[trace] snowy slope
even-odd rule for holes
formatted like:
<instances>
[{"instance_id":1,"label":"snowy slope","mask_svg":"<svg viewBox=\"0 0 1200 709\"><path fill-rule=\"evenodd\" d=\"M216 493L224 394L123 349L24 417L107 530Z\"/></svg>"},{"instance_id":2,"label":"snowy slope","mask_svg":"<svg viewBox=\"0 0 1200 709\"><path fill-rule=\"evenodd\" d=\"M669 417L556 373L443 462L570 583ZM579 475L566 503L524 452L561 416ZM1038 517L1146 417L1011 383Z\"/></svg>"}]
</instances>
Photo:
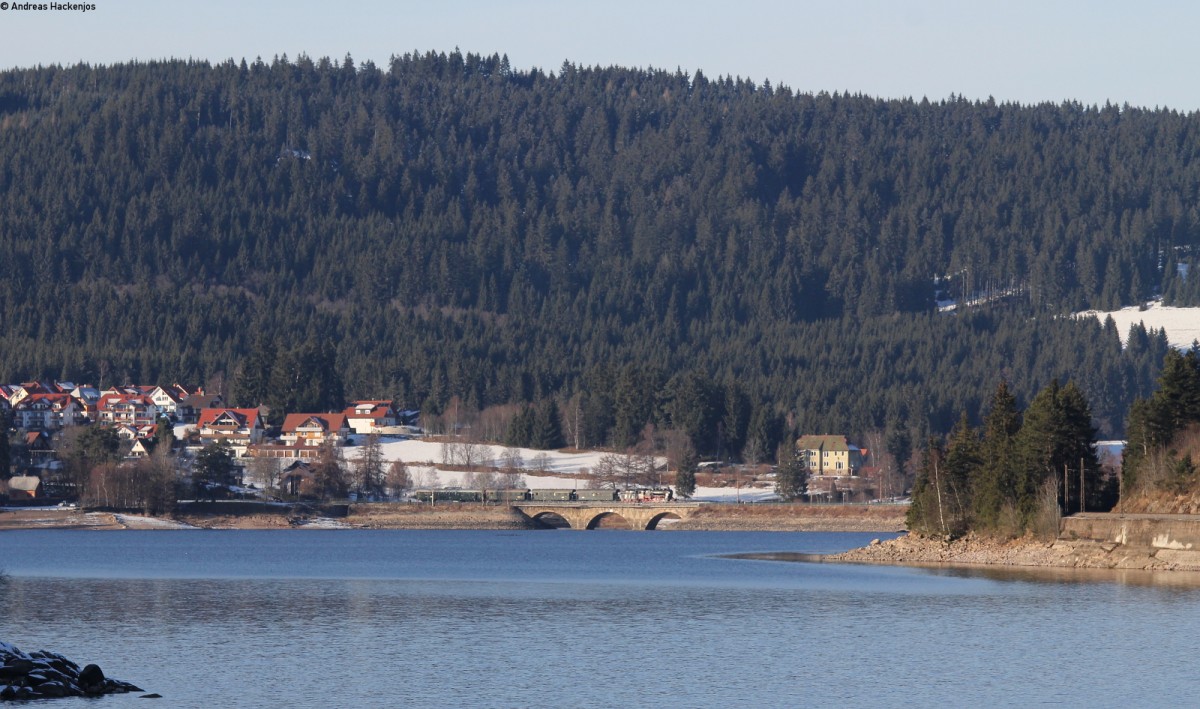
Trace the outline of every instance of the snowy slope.
<instances>
[{"instance_id":1,"label":"snowy slope","mask_svg":"<svg viewBox=\"0 0 1200 709\"><path fill-rule=\"evenodd\" d=\"M1109 315L1113 317L1123 342L1127 339L1128 333L1132 325L1140 321L1148 330L1152 328L1164 330L1168 340L1172 346L1183 349L1189 348L1194 340L1200 340L1200 308L1182 308L1163 306L1159 300L1149 303L1146 310L1140 310L1138 306L1130 306L1117 311L1106 312L1096 311L1085 311L1074 315L1078 317L1096 317L1101 324Z\"/></svg>"}]
</instances>

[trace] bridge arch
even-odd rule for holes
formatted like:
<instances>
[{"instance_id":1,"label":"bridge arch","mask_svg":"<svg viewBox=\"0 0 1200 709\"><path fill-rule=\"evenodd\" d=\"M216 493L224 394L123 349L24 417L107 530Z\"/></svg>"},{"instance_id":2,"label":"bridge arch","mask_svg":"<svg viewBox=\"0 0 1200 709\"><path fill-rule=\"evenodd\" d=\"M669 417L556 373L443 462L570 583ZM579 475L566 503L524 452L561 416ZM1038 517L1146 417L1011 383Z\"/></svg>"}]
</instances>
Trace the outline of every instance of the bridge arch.
<instances>
[{"instance_id":1,"label":"bridge arch","mask_svg":"<svg viewBox=\"0 0 1200 709\"><path fill-rule=\"evenodd\" d=\"M634 525L623 515L619 513L611 511L605 511L589 519L585 528L589 530L598 529L635 529Z\"/></svg>"},{"instance_id":2,"label":"bridge arch","mask_svg":"<svg viewBox=\"0 0 1200 709\"><path fill-rule=\"evenodd\" d=\"M653 530L672 520L687 520L699 507L701 503L689 502L671 502L659 504L608 502L573 501L569 502L519 502L512 506L536 525L542 527L554 527L580 530L603 528L622 528L634 530Z\"/></svg>"},{"instance_id":3,"label":"bridge arch","mask_svg":"<svg viewBox=\"0 0 1200 709\"><path fill-rule=\"evenodd\" d=\"M562 529L569 529L573 527L569 519L555 511L541 511L530 518L539 525L547 528Z\"/></svg>"},{"instance_id":4,"label":"bridge arch","mask_svg":"<svg viewBox=\"0 0 1200 709\"><path fill-rule=\"evenodd\" d=\"M678 513L667 511L669 512L663 512L652 517L647 524L645 528L647 530L654 530L658 528L660 524L665 521L670 522L679 521L683 519Z\"/></svg>"}]
</instances>

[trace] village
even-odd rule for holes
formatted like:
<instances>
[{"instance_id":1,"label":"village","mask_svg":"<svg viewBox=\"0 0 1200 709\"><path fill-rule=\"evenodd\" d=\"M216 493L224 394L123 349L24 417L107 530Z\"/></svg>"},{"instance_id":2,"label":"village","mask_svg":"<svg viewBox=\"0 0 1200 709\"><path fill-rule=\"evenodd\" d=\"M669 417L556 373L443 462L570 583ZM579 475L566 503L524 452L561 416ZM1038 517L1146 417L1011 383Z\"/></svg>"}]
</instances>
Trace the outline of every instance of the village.
<instances>
[{"instance_id":1,"label":"village","mask_svg":"<svg viewBox=\"0 0 1200 709\"><path fill-rule=\"evenodd\" d=\"M644 450L617 451L537 450L481 442L458 427L448 435L433 435L421 426L421 411L401 408L386 399L354 400L337 412L286 412L270 426L268 409L226 407L222 395L189 385L128 385L103 388L62 381L34 381L0 386L0 410L9 423L9 469L0 480L0 492L12 504L84 503L90 506L166 512L178 498L374 501L464 498L464 490L503 489L669 488L676 481L667 456ZM903 495L903 477L874 464L871 454L840 435L805 435L796 440L796 454L807 474L802 499L817 503L865 502ZM744 503L779 501L773 466L702 460L696 467L693 500ZM97 457L95 441L107 442L107 451Z\"/></svg>"}]
</instances>

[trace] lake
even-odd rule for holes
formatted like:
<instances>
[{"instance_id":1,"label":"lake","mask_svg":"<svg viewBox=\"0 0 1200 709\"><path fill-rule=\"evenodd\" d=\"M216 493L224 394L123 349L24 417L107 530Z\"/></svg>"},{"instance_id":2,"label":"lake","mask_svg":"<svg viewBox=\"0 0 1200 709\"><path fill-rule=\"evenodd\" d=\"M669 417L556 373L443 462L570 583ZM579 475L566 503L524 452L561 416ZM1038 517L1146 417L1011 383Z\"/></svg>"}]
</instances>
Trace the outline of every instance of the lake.
<instances>
[{"instance_id":1,"label":"lake","mask_svg":"<svg viewBox=\"0 0 1200 709\"><path fill-rule=\"evenodd\" d=\"M1200 634L1200 593L1194 575L978 571L774 562L722 558L725 554L780 551L826 553L863 545L877 534L572 531L41 531L0 533L3 608L0 637L26 651L49 649L165 696L157 705L176 707L547 707L1080 706L1191 705L1198 686L1188 669ZM102 698L96 707L145 706L135 694Z\"/></svg>"}]
</instances>

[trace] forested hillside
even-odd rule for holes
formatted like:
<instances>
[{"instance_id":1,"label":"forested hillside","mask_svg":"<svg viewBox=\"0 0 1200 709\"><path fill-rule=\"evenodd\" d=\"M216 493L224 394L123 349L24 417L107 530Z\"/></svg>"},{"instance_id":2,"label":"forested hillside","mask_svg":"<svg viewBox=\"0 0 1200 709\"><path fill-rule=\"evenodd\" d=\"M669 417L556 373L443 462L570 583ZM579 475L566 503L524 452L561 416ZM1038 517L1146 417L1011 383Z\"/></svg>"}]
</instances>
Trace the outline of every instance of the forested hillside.
<instances>
[{"instance_id":1,"label":"forested hillside","mask_svg":"<svg viewBox=\"0 0 1200 709\"><path fill-rule=\"evenodd\" d=\"M506 59L454 53L396 57L387 68L344 61L173 62L17 70L0 73L0 372L6 382L42 375L89 381L223 381L236 401L238 381L266 380L251 352L259 341L278 351L333 351L348 396L393 397L406 405L437 408L456 396L470 407L577 396L588 444L622 443L646 421L681 428L689 415L698 440L738 440L755 408L808 432L906 430L917 436L949 430L963 409L975 418L1002 377L1023 405L1054 377L1080 385L1105 436L1119 434L1131 400L1148 395L1167 346L1160 333L1136 332L1123 352L1116 330L1058 316L1084 307L1115 308L1164 291L1176 304L1200 304L1200 277L1182 278L1176 265L1200 261L1200 116L1103 106L886 101L851 95L808 95L729 78L565 64L555 72L513 70ZM933 309L936 293L987 304L945 315Z\"/></svg>"}]
</instances>

